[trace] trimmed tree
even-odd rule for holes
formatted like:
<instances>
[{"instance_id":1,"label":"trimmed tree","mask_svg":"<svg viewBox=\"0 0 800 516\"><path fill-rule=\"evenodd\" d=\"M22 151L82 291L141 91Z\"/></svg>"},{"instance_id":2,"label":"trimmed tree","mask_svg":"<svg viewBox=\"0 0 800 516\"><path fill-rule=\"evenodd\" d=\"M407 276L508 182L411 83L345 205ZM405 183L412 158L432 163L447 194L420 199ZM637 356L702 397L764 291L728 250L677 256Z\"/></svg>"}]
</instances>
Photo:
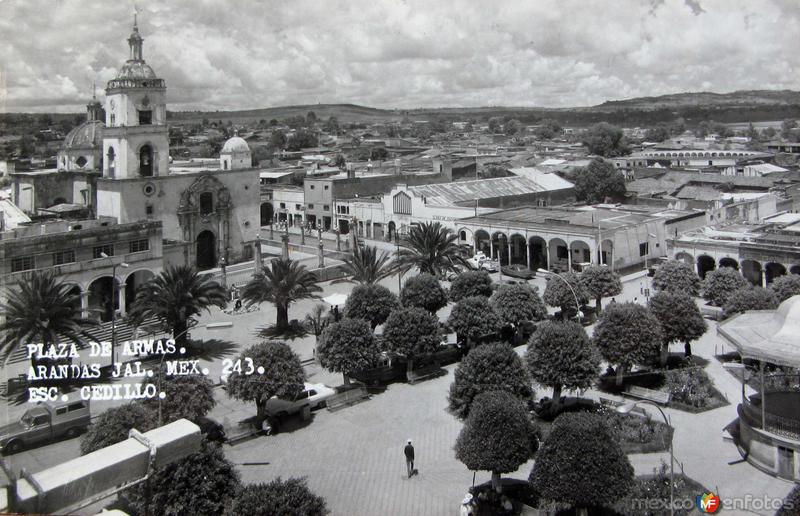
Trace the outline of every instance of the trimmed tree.
<instances>
[{"instance_id":1,"label":"trimmed tree","mask_svg":"<svg viewBox=\"0 0 800 516\"><path fill-rule=\"evenodd\" d=\"M392 311L400 307L400 303L396 295L391 292L388 288L380 285L374 285L365 284L356 286L348 297L344 309L344 314L346 318L361 319L369 321L373 329L379 325L384 323Z\"/></svg>"},{"instance_id":2,"label":"trimmed tree","mask_svg":"<svg viewBox=\"0 0 800 516\"><path fill-rule=\"evenodd\" d=\"M561 414L555 421L551 431L539 450L529 480L533 487L544 498L551 501L570 504L582 514L587 514L590 507L610 506L625 496L633 486L634 470L619 443L610 433L603 415L585 412Z\"/></svg>"},{"instance_id":3,"label":"trimmed tree","mask_svg":"<svg viewBox=\"0 0 800 516\"><path fill-rule=\"evenodd\" d=\"M440 309L447 305L447 295L440 283L435 277L429 274L423 273L408 279L404 284L400 294L400 300L403 306L408 307L417 307L422 308L432 313L436 313Z\"/></svg>"},{"instance_id":4,"label":"trimmed tree","mask_svg":"<svg viewBox=\"0 0 800 516\"><path fill-rule=\"evenodd\" d=\"M691 296L696 296L700 293L701 280L694 271L693 267L690 265L678 260L671 260L660 265L652 279L652 283L654 290L660 291L681 292Z\"/></svg>"},{"instance_id":5,"label":"trimmed tree","mask_svg":"<svg viewBox=\"0 0 800 516\"><path fill-rule=\"evenodd\" d=\"M578 303L583 304L588 300L588 294L584 289L577 274L570 272L558 274L549 274L546 281L546 287L542 298L547 305L561 309L562 318L567 319L569 313L576 313L581 308L575 304L577 296Z\"/></svg>"},{"instance_id":6,"label":"trimmed tree","mask_svg":"<svg viewBox=\"0 0 800 516\"><path fill-rule=\"evenodd\" d=\"M458 275L451 284L450 291L450 298L452 302L457 302L465 298L477 296L490 297L493 291L491 278L488 272L484 270L476 270L474 271L466 271Z\"/></svg>"},{"instance_id":7,"label":"trimmed tree","mask_svg":"<svg viewBox=\"0 0 800 516\"><path fill-rule=\"evenodd\" d=\"M768 310L777 308L779 304L778 298L773 291L759 287L748 286L737 290L730 294L723 306L724 315L726 318L750 310Z\"/></svg>"},{"instance_id":8,"label":"trimmed tree","mask_svg":"<svg viewBox=\"0 0 800 516\"><path fill-rule=\"evenodd\" d=\"M515 327L517 335L521 335L523 322L532 321L538 321L547 318L547 309L538 293L538 288L527 285L516 284L514 285L501 285L490 299L490 304L498 315L503 323Z\"/></svg>"},{"instance_id":9,"label":"trimmed tree","mask_svg":"<svg viewBox=\"0 0 800 516\"><path fill-rule=\"evenodd\" d=\"M80 447L81 454L85 455L100 449L126 440L129 436L130 429L134 428L144 433L157 427L155 414L140 403L132 402L127 404L111 408L103 412L88 428L81 440Z\"/></svg>"},{"instance_id":10,"label":"trimmed tree","mask_svg":"<svg viewBox=\"0 0 800 516\"><path fill-rule=\"evenodd\" d=\"M408 371L413 370L413 360L416 355L431 353L437 350L441 344L441 338L438 318L424 308L412 307L393 311L388 318L383 329L383 340L386 350L406 356L408 360Z\"/></svg>"},{"instance_id":11,"label":"trimmed tree","mask_svg":"<svg viewBox=\"0 0 800 516\"><path fill-rule=\"evenodd\" d=\"M800 274L787 274L779 277L772 281L769 287L775 294L779 303L784 301L789 298L796 295L800 295Z\"/></svg>"},{"instance_id":12,"label":"trimmed tree","mask_svg":"<svg viewBox=\"0 0 800 516\"><path fill-rule=\"evenodd\" d=\"M453 308L447 322L457 335L467 339L467 343L495 334L503 323L491 307L487 298L478 296L461 299Z\"/></svg>"},{"instance_id":13,"label":"trimmed tree","mask_svg":"<svg viewBox=\"0 0 800 516\"><path fill-rule=\"evenodd\" d=\"M449 410L460 419L466 418L469 414L471 405L477 395L485 392L498 390L509 392L526 403L533 395L530 378L519 356L510 345L502 343L480 345L471 350L456 369L454 373L454 380L450 387L448 399L449 403Z\"/></svg>"},{"instance_id":14,"label":"trimmed tree","mask_svg":"<svg viewBox=\"0 0 800 516\"><path fill-rule=\"evenodd\" d=\"M475 398L473 407L456 441L455 448L456 458L466 465L471 471L482 470L490 471L492 475L492 485L497 491L501 490L501 474L515 471L532 457L538 446L537 429L531 420L523 403L510 393L502 391L489 391L481 394Z\"/></svg>"},{"instance_id":15,"label":"trimmed tree","mask_svg":"<svg viewBox=\"0 0 800 516\"><path fill-rule=\"evenodd\" d=\"M617 385L621 386L625 372L634 364L651 364L658 360L663 338L659 322L647 308L638 304L628 302L609 305L601 315L594 330L592 340L600 351L603 358L610 363L616 365Z\"/></svg>"},{"instance_id":16,"label":"trimmed tree","mask_svg":"<svg viewBox=\"0 0 800 516\"><path fill-rule=\"evenodd\" d=\"M372 367L377 361L380 355L380 350L369 323L362 319L351 319L345 318L339 322L328 325L322 333L321 343L317 351L317 355L323 367L331 371L342 373L345 385L349 385L348 373Z\"/></svg>"},{"instance_id":17,"label":"trimmed tree","mask_svg":"<svg viewBox=\"0 0 800 516\"><path fill-rule=\"evenodd\" d=\"M201 375L166 375L163 370L149 382L157 385L159 392L164 392L166 396L163 400L156 398L150 398L143 401L144 405L158 418L160 407L160 415L159 426L184 418L196 423L202 419L215 405L215 400L213 394L213 384L207 376Z\"/></svg>"},{"instance_id":18,"label":"trimmed tree","mask_svg":"<svg viewBox=\"0 0 800 516\"><path fill-rule=\"evenodd\" d=\"M584 269L579 276L579 281L581 285L589 295L595 298L597 315L601 310L602 297L616 296L622 293L622 284L619 275L606 266L593 265Z\"/></svg>"},{"instance_id":19,"label":"trimmed tree","mask_svg":"<svg viewBox=\"0 0 800 516\"><path fill-rule=\"evenodd\" d=\"M590 340L585 330L580 324L570 321L559 322L553 321L546 321L539 326L529 342L525 357L527 368L535 382L553 389L552 411L556 414L560 406L561 392L563 388L571 390L589 388L599 374L600 354Z\"/></svg>"},{"instance_id":20,"label":"trimmed tree","mask_svg":"<svg viewBox=\"0 0 800 516\"><path fill-rule=\"evenodd\" d=\"M227 459L219 445L204 440L199 451L157 470L152 478L123 492L122 496L135 514L149 514L153 516L163 516L181 514L222 514L240 487L239 474L234 464ZM150 500L149 507L147 492L148 486L150 491Z\"/></svg>"},{"instance_id":21,"label":"trimmed tree","mask_svg":"<svg viewBox=\"0 0 800 516\"><path fill-rule=\"evenodd\" d=\"M255 402L259 421L265 417L264 409L266 401L275 396L281 396L293 398L304 390L305 374L298 356L284 341L265 341L247 348L239 357L242 365L242 372L233 371L227 381L227 389L228 395L236 399ZM260 367L264 368L264 374L245 374L250 368L250 359L255 372Z\"/></svg>"},{"instance_id":22,"label":"trimmed tree","mask_svg":"<svg viewBox=\"0 0 800 516\"><path fill-rule=\"evenodd\" d=\"M232 500L227 514L234 515L262 516L285 515L295 514L305 516L324 516L329 513L324 498L314 493L309 489L305 478L290 478L284 481L279 477L267 483L248 484L241 489Z\"/></svg>"},{"instance_id":23,"label":"trimmed tree","mask_svg":"<svg viewBox=\"0 0 800 516\"><path fill-rule=\"evenodd\" d=\"M574 179L576 199L592 203L602 203L611 198L615 202L623 199L626 192L625 178L622 172L614 167L613 163L597 158L590 162L588 166L579 170Z\"/></svg>"},{"instance_id":24,"label":"trimmed tree","mask_svg":"<svg viewBox=\"0 0 800 516\"><path fill-rule=\"evenodd\" d=\"M661 365L666 366L670 343L678 341L684 343L686 357L692 356L691 341L699 338L704 334L708 327L694 299L687 294L679 292L664 291L657 292L650 300L649 307L651 312L661 325L663 340L661 352Z\"/></svg>"},{"instance_id":25,"label":"trimmed tree","mask_svg":"<svg viewBox=\"0 0 800 516\"><path fill-rule=\"evenodd\" d=\"M702 288L702 297L715 306L723 306L729 298L735 291L749 286L750 284L736 269L729 267L721 267L707 273Z\"/></svg>"}]
</instances>

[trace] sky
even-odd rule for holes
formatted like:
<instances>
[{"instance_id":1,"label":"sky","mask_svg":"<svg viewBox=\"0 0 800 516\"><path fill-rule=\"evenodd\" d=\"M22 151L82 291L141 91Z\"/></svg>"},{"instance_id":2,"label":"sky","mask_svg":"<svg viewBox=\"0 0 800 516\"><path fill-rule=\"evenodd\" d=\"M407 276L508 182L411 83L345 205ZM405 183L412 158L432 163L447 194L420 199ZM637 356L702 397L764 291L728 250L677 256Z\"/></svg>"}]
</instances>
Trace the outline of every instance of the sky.
<instances>
[{"instance_id":1,"label":"sky","mask_svg":"<svg viewBox=\"0 0 800 516\"><path fill-rule=\"evenodd\" d=\"M154 0L136 2L146 61L166 83L169 110L230 110L319 103L349 103L385 108L508 106L568 107L598 105L604 101L691 91L726 92L749 89L800 89L800 0L415 0ZM0 112L82 112L96 81L99 95L128 57L127 38L131 31L135 5L131 1L75 0L0 0Z\"/></svg>"}]
</instances>

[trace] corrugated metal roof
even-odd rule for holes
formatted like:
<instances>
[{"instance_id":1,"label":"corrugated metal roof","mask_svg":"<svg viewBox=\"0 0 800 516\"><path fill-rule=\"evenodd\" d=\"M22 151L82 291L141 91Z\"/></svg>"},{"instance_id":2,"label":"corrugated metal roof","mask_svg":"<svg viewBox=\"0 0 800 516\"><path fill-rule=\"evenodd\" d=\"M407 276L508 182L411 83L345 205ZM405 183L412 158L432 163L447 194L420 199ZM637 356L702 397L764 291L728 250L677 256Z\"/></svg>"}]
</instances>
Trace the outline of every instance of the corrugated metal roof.
<instances>
[{"instance_id":1,"label":"corrugated metal roof","mask_svg":"<svg viewBox=\"0 0 800 516\"><path fill-rule=\"evenodd\" d=\"M508 197L540 192L549 190L535 181L527 178L519 177L506 177L458 182L415 186L408 188L415 194L425 197L428 203L443 206L480 199Z\"/></svg>"}]
</instances>

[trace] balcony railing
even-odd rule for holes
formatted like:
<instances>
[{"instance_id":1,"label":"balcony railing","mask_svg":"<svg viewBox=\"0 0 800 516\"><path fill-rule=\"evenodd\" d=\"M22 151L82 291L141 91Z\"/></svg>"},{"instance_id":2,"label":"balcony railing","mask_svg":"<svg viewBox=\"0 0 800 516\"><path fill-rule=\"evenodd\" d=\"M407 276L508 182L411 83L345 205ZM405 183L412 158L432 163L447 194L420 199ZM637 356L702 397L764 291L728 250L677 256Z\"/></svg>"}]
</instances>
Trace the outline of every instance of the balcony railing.
<instances>
[{"instance_id":1,"label":"balcony railing","mask_svg":"<svg viewBox=\"0 0 800 516\"><path fill-rule=\"evenodd\" d=\"M739 409L739 416L746 421L749 426L796 440L800 440L800 420L782 416L770 412L769 395L772 393L767 393L767 410L763 417L763 426L762 423L762 409L760 395L755 395L751 397L757 401L757 404L749 398L745 398ZM800 396L800 393L794 393Z\"/></svg>"}]
</instances>

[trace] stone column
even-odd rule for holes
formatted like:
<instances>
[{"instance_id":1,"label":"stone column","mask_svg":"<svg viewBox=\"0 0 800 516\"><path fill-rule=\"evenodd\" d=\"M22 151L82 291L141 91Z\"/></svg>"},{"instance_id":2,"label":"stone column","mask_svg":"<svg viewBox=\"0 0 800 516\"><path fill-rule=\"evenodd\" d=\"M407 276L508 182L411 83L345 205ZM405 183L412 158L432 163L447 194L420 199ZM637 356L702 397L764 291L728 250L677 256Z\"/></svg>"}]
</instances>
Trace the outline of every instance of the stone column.
<instances>
[{"instance_id":1,"label":"stone column","mask_svg":"<svg viewBox=\"0 0 800 516\"><path fill-rule=\"evenodd\" d=\"M119 282L117 289L117 302L118 310L120 314L126 314L126 290L127 284L123 282Z\"/></svg>"},{"instance_id":2,"label":"stone column","mask_svg":"<svg viewBox=\"0 0 800 516\"><path fill-rule=\"evenodd\" d=\"M568 271L572 273L572 260L571 255L572 257L572 252L571 243L567 242L568 258Z\"/></svg>"},{"instance_id":3,"label":"stone column","mask_svg":"<svg viewBox=\"0 0 800 516\"><path fill-rule=\"evenodd\" d=\"M289 237L288 233L285 233L281 235L282 245L282 257L285 261L289 259Z\"/></svg>"},{"instance_id":4,"label":"stone column","mask_svg":"<svg viewBox=\"0 0 800 516\"><path fill-rule=\"evenodd\" d=\"M512 262L511 260L512 258L512 248L511 239L510 236L507 240L508 257L507 264L508 265L510 266Z\"/></svg>"},{"instance_id":5,"label":"stone column","mask_svg":"<svg viewBox=\"0 0 800 516\"><path fill-rule=\"evenodd\" d=\"M254 243L254 274L258 274L262 272L263 265L262 258L261 243L260 236L257 234Z\"/></svg>"},{"instance_id":6,"label":"stone column","mask_svg":"<svg viewBox=\"0 0 800 516\"><path fill-rule=\"evenodd\" d=\"M81 318L85 319L89 318L89 291L81 291L80 296L80 302Z\"/></svg>"},{"instance_id":7,"label":"stone column","mask_svg":"<svg viewBox=\"0 0 800 516\"><path fill-rule=\"evenodd\" d=\"M490 235L489 241L490 245L490 254L489 258L492 259L494 259L494 254L493 237Z\"/></svg>"},{"instance_id":8,"label":"stone column","mask_svg":"<svg viewBox=\"0 0 800 516\"><path fill-rule=\"evenodd\" d=\"M531 267L531 248L529 240L526 240L526 249L527 263L527 267L530 271Z\"/></svg>"},{"instance_id":9,"label":"stone column","mask_svg":"<svg viewBox=\"0 0 800 516\"><path fill-rule=\"evenodd\" d=\"M301 245L305 245L305 229L301 224L300 228L301 238Z\"/></svg>"},{"instance_id":10,"label":"stone column","mask_svg":"<svg viewBox=\"0 0 800 516\"><path fill-rule=\"evenodd\" d=\"M318 244L318 263L319 268L323 268L324 266L324 247L322 242L320 238L320 240Z\"/></svg>"}]
</instances>

